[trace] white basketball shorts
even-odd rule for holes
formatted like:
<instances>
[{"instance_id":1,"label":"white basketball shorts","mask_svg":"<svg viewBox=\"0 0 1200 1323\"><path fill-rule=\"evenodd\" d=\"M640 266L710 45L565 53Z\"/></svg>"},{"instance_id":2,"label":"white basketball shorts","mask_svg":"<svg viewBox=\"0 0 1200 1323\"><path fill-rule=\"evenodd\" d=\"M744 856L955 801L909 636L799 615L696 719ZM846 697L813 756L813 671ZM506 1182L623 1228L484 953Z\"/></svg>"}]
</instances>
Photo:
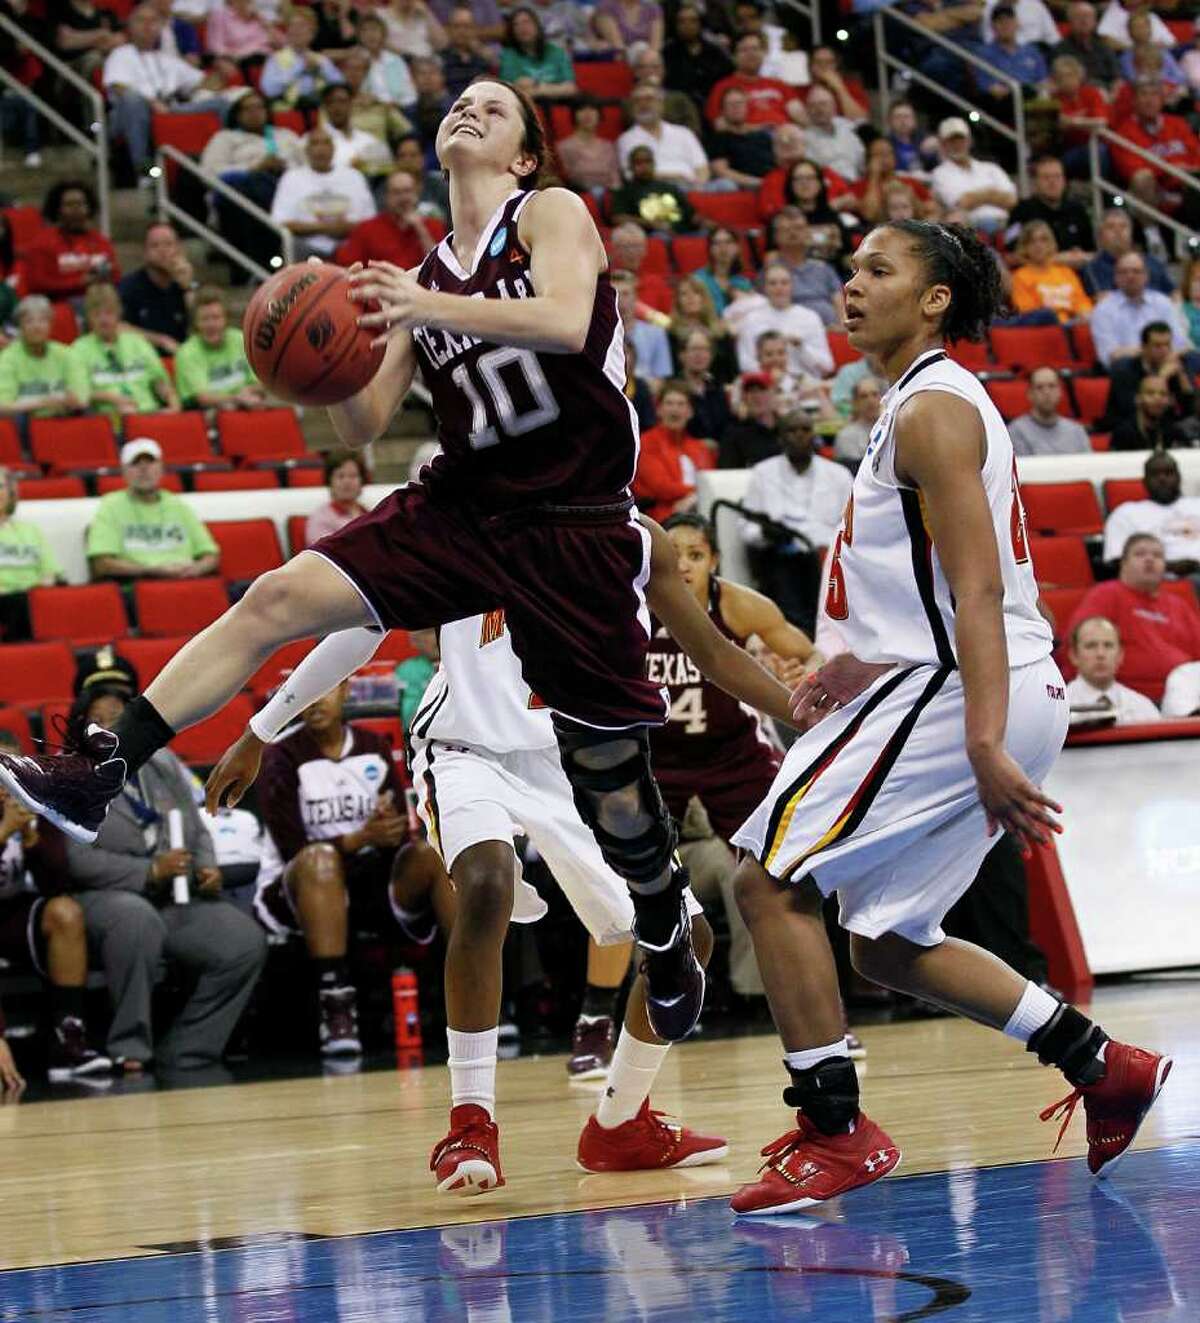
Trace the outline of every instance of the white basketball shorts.
<instances>
[{"instance_id":1,"label":"white basketball shorts","mask_svg":"<svg viewBox=\"0 0 1200 1323\"><path fill-rule=\"evenodd\" d=\"M933 946L944 940L941 919L970 885L994 840L986 835L986 818L965 748L963 691L959 672L922 664L898 668L885 674L850 704L828 716L793 744L767 797L730 842L751 852L775 878L798 880L811 874L823 895L838 893L842 927L871 939L892 931L919 945ZM1040 784L1054 763L1065 740L1068 717L1063 678L1051 658L1011 670L1006 748L1032 781Z\"/></svg>"},{"instance_id":2,"label":"white basketball shorts","mask_svg":"<svg viewBox=\"0 0 1200 1323\"><path fill-rule=\"evenodd\" d=\"M625 882L605 863L593 834L580 818L556 747L504 754L440 741L413 740L412 782L418 793L418 812L448 872L464 850L486 841L512 842L514 835L525 834L544 860L576 914L598 944L605 945L631 940L634 911ZM525 912L520 886L512 918L519 923L539 916ZM689 889L685 894L690 914L703 912Z\"/></svg>"}]
</instances>

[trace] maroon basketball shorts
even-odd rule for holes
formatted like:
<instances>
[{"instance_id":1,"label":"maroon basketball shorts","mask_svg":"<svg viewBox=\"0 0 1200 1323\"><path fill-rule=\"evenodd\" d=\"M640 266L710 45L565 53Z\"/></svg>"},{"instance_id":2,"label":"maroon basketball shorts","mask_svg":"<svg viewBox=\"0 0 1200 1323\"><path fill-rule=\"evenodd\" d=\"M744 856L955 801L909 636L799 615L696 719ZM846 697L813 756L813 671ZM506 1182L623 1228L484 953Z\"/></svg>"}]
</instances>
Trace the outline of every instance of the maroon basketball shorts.
<instances>
[{"instance_id":1,"label":"maroon basketball shorts","mask_svg":"<svg viewBox=\"0 0 1200 1323\"><path fill-rule=\"evenodd\" d=\"M0 957L15 970L26 973L32 971L45 977L47 968L46 940L41 931L41 918L46 898L33 893L22 892L0 900Z\"/></svg>"},{"instance_id":2,"label":"maroon basketball shorts","mask_svg":"<svg viewBox=\"0 0 1200 1323\"><path fill-rule=\"evenodd\" d=\"M779 767L780 756L770 747L752 738L738 742L732 752L718 760L701 757L685 766L663 762L652 753L653 771L669 811L676 822L682 822L690 799L695 796L703 803L714 832L726 841L758 807L771 788Z\"/></svg>"},{"instance_id":3,"label":"maroon basketball shorts","mask_svg":"<svg viewBox=\"0 0 1200 1323\"><path fill-rule=\"evenodd\" d=\"M381 629L425 629L502 608L528 686L548 707L580 723L607 730L663 722L666 712L663 692L644 678L650 620L644 594L650 571L650 538L633 513L615 505L598 514L556 507L495 516L482 515L450 501L436 500L417 482L395 491L370 512L309 548L336 566L364 597Z\"/></svg>"}]
</instances>

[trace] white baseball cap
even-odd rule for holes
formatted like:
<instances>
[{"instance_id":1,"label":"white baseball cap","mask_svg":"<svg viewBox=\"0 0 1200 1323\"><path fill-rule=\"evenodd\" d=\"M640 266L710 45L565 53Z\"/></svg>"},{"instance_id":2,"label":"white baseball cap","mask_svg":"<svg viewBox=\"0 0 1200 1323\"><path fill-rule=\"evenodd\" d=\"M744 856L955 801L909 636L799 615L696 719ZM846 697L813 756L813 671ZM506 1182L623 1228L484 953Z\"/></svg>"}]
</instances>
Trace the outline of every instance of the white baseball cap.
<instances>
[{"instance_id":1,"label":"white baseball cap","mask_svg":"<svg viewBox=\"0 0 1200 1323\"><path fill-rule=\"evenodd\" d=\"M119 460L122 466L128 465L145 456L162 460L162 451L160 445L151 438L135 438L125 443L120 451Z\"/></svg>"},{"instance_id":2,"label":"white baseball cap","mask_svg":"<svg viewBox=\"0 0 1200 1323\"><path fill-rule=\"evenodd\" d=\"M971 136L970 128L966 120L960 117L950 117L943 120L938 127L938 140L943 140L953 136Z\"/></svg>"}]
</instances>

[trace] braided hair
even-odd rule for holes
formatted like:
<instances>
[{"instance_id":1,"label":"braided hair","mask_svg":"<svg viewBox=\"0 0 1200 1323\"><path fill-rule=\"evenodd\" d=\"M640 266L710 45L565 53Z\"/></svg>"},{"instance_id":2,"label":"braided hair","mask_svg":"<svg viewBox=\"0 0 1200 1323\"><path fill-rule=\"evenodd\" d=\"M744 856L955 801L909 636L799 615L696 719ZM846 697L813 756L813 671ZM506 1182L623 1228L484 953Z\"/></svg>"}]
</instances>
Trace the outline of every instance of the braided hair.
<instances>
[{"instance_id":1,"label":"braided hair","mask_svg":"<svg viewBox=\"0 0 1200 1323\"><path fill-rule=\"evenodd\" d=\"M960 340L980 341L984 339L988 326L1004 311L1005 299L999 271L992 253L973 230L960 225L914 220L884 222L881 228L899 231L911 239L914 252L923 264L929 284L944 284L951 290L951 301L939 328L941 335L950 343Z\"/></svg>"}]
</instances>

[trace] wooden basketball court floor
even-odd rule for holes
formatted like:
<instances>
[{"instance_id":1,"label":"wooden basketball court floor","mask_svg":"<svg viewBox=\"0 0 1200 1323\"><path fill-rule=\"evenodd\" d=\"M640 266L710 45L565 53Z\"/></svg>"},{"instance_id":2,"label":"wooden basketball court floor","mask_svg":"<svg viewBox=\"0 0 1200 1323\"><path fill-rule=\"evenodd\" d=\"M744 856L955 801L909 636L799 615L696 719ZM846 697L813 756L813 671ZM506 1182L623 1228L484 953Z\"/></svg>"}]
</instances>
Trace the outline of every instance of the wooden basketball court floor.
<instances>
[{"instance_id":1,"label":"wooden basketball court floor","mask_svg":"<svg viewBox=\"0 0 1200 1323\"><path fill-rule=\"evenodd\" d=\"M586 1320L917 1320L1200 1320L1200 1051L1196 981L1170 979L1101 990L1092 1009L1112 1035L1172 1052L1177 1064L1133 1151L1110 1182L1094 1182L1084 1166L1082 1107L1054 1160L1056 1125L1039 1123L1038 1111L1068 1092L1058 1075L997 1034L949 1018L865 1029L864 1105L904 1150L900 1174L803 1217L735 1220L726 1197L757 1168L759 1147L788 1127L778 1043L773 1036L688 1042L672 1052L653 1101L697 1127L729 1137L731 1156L718 1166L658 1174L589 1176L574 1166L574 1144L596 1094L568 1085L561 1056L501 1063L498 1096L507 1187L479 1199L455 1200L435 1195L426 1162L445 1124L448 1082L444 1067L27 1103L0 1109L0 1320L465 1320L469 1323L582 1323Z\"/></svg>"}]
</instances>

